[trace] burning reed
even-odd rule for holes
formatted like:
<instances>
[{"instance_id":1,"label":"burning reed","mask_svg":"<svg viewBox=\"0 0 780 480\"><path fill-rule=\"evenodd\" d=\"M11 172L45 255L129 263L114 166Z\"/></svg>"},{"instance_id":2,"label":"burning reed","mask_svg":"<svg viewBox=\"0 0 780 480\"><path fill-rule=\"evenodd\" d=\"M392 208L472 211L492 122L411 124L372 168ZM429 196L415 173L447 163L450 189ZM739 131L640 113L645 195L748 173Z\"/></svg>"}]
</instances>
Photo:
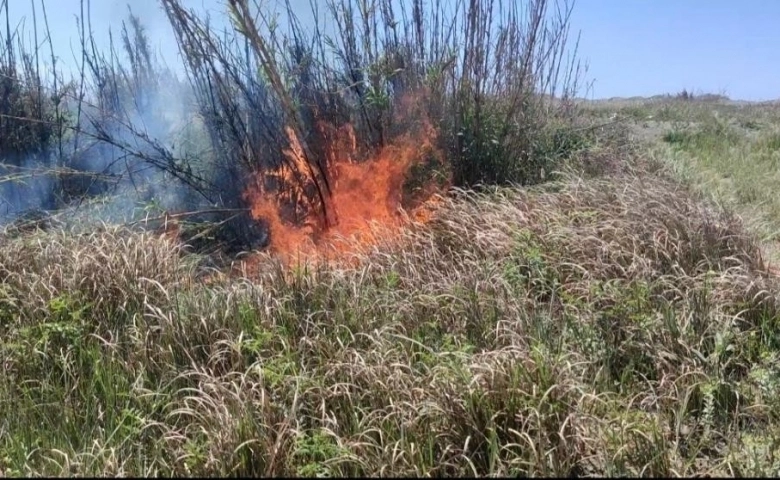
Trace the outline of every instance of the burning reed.
<instances>
[{"instance_id":1,"label":"burning reed","mask_svg":"<svg viewBox=\"0 0 780 480\"><path fill-rule=\"evenodd\" d=\"M483 0L454 8L439 0L426 7L416 0L410 4L379 0L368 2L330 1L322 19L315 3L311 3L316 25L307 31L286 1L282 4L287 23L283 30L275 17L260 8L255 13L246 0L231 0L227 6L234 31L217 33L193 11L185 9L179 0L162 0L176 35L211 139L216 148L227 201L250 209L253 217L270 229L271 249L280 253L310 249L325 238L365 234L373 222L390 228L397 225L405 189L416 189L412 204L453 183L461 186L482 183L528 183L549 158L531 154L547 121L559 114L576 85L578 66L564 62L570 5L564 4L552 14L546 0L535 0L508 8L493 0ZM319 28L329 21L335 26L332 34ZM550 99L557 94L560 101L553 104Z\"/></svg>"},{"instance_id":2,"label":"burning reed","mask_svg":"<svg viewBox=\"0 0 780 480\"><path fill-rule=\"evenodd\" d=\"M184 60L187 82L182 83L156 61L140 19L130 14L120 34L121 48L98 49L87 9L82 9L78 24L82 55L77 75L55 110L71 113L56 142L45 140L41 146L42 157L60 166L37 163L53 172L80 172L84 175L61 175L34 198L55 189L55 209L81 208L96 196L114 198L108 218L98 209L89 210L96 218L113 220L129 213L129 221L138 222L139 205L156 210L151 217L203 210L190 220L220 225L219 233L209 237L243 251L269 246L278 253L341 236L365 235L371 223L395 229L400 217L399 208L412 212L432 194L449 186L537 182L556 166L557 149L545 147L550 125L565 125L571 114L569 97L577 88L580 66L567 60L568 20L573 6L567 1L535 0L507 5L498 0L482 0L453 4L445 1L331 0L321 9L312 1L313 23L304 26L287 1L281 3L281 16L243 0L232 0L225 6L230 28L218 31L204 15L184 7L180 0L160 0Z\"/></svg>"}]
</instances>

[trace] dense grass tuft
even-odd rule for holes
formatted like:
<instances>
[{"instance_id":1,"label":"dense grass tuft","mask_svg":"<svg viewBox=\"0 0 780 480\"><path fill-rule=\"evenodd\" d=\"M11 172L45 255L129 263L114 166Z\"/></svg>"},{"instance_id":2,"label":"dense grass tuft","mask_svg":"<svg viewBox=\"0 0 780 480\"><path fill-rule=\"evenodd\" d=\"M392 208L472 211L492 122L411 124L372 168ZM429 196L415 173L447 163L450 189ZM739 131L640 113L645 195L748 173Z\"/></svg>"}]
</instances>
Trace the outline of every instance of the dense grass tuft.
<instances>
[{"instance_id":1,"label":"dense grass tuft","mask_svg":"<svg viewBox=\"0 0 780 480\"><path fill-rule=\"evenodd\" d=\"M365 250L358 266L323 264L284 271L269 256L255 278L237 279L211 275L209 282L195 281L199 268L165 238L109 230L89 236L39 233L8 239L0 257L3 380L0 384L3 414L0 466L5 474L198 475L664 475L776 473L771 454L776 437L777 365L778 281L765 273L757 248L736 219L704 207L672 183L654 177L626 175L615 179L573 177L532 190L496 189L477 194L464 191L447 200L432 223L411 228L401 242Z\"/></svg>"}]
</instances>

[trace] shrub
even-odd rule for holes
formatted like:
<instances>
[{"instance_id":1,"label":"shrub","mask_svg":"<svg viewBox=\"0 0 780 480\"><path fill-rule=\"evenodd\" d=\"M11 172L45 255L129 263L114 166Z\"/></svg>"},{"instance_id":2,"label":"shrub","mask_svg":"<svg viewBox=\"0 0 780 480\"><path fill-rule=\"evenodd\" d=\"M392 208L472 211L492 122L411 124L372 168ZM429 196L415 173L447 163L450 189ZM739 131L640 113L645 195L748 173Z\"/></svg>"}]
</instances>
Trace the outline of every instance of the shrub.
<instances>
[{"instance_id":1,"label":"shrub","mask_svg":"<svg viewBox=\"0 0 780 480\"><path fill-rule=\"evenodd\" d=\"M437 131L456 186L472 186L479 183L531 183L539 180L540 166L561 156L547 151L571 147L555 143L563 139L563 129L549 137L547 122L556 117L563 126L572 108L568 98L575 91L580 66L564 62L571 5L564 1L552 15L552 1L534 0L502 10L493 0L480 0L453 10L438 0L426 6L416 0L411 5L382 0L354 3L347 0L329 1L325 15L336 25L332 36L318 29L307 33L286 1L287 29L283 30L270 16L260 11L258 24L246 0L228 2L235 33L219 36L193 11L187 11L179 0L163 1L186 61L210 136L222 154L219 162L233 185L244 187L250 172L274 170L284 164L294 172L278 189L304 191L306 212L327 219L328 175L328 151L335 139L327 133L349 125L354 131L357 145L353 154L360 160L428 122ZM305 161L295 164L284 154L297 141ZM325 121L332 130L322 128Z\"/></svg>"},{"instance_id":2,"label":"shrub","mask_svg":"<svg viewBox=\"0 0 780 480\"><path fill-rule=\"evenodd\" d=\"M289 2L283 2L283 21L266 11L256 12L247 0L231 0L226 7L233 30L217 33L205 17L185 8L181 0L161 1L174 32L188 72L189 85L183 85L153 57L141 21L130 11L121 31L119 49L112 42L105 53L96 48L88 16L79 20L82 61L71 100L42 105L43 91L57 91L58 84L47 90L37 76L28 94L9 94L21 108L17 142L26 154L49 143L55 129L59 135L57 165L60 207L87 197L112 193L169 209L210 207L214 213L192 217L197 221L218 221L235 244L250 247L259 234L248 212L247 188L256 183L282 194L294 220L328 228L331 179L330 164L352 138L347 155L359 163L408 135L429 131L447 164L415 169L412 175L450 176L454 185L537 183L582 143L569 132L574 110L572 99L582 71L568 51L569 18L574 4L566 0L531 0L506 7L495 0L480 0L452 6L446 1L336 0L328 1L321 20L316 1L310 4L318 17L312 28L303 27ZM184 121L188 135L204 143L205 153L173 148L179 142L170 132ZM109 207L112 214L136 213L127 198ZM197 110L171 111L192 94ZM73 118L68 130L59 121L66 117ZM333 23L333 32L321 29L323 23ZM410 178L412 185L426 180Z\"/></svg>"}]
</instances>

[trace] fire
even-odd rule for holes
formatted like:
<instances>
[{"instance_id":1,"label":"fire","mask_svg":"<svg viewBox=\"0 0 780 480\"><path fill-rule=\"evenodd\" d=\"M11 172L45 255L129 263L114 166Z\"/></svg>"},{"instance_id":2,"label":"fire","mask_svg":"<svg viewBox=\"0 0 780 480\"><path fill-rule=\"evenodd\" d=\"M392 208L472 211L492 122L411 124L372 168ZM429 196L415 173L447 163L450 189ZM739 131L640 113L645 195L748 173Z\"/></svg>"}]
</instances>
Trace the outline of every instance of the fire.
<instances>
[{"instance_id":1,"label":"fire","mask_svg":"<svg viewBox=\"0 0 780 480\"><path fill-rule=\"evenodd\" d=\"M399 137L366 160L358 161L357 143L354 131L349 125L337 129L325 123L319 123L320 134L328 140L325 150L327 173L330 181L331 195L327 197L326 208L330 218L324 223L317 221L301 209L301 200L312 183L312 179L299 173L307 171L300 143L292 129L286 130L291 148L284 152L290 162L274 171L256 174L255 181L245 196L251 206L251 214L256 220L265 222L270 231L269 251L278 256L288 264L297 260L316 260L336 257L346 258L352 252L377 243L380 238L386 239L402 227L405 221L426 222L430 217L430 204L425 202L411 209L410 215L404 215L404 187L412 167L432 158L440 162L441 155L436 146L436 131L424 121L424 126ZM285 184L286 188L276 189L267 187L269 179L277 185ZM431 197L436 188L425 188L424 196Z\"/></svg>"}]
</instances>

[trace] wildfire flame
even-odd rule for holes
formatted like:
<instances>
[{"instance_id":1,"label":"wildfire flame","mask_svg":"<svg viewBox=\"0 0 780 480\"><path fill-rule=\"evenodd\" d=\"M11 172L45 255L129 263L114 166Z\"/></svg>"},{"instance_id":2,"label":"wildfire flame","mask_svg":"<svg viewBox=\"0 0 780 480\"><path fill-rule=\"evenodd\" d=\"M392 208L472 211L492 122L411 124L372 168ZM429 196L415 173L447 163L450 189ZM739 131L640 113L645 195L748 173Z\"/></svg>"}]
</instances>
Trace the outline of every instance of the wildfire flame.
<instances>
[{"instance_id":1,"label":"wildfire flame","mask_svg":"<svg viewBox=\"0 0 780 480\"><path fill-rule=\"evenodd\" d=\"M366 160L357 162L357 144L354 129L348 125L338 129L322 122L317 126L328 140L325 150L328 177L331 183L331 195L327 198L326 211L330 217L324 223L306 214L301 201L307 194L306 189L314 180L300 172L308 172L300 142L292 128L286 130L290 146L284 153L289 163L273 171L256 173L253 183L245 193L253 218L266 223L270 231L269 251L288 263L296 261L338 257L365 246L375 244L380 234L385 240L388 235L399 230L406 218L421 222L429 220L431 204L418 196L419 205L411 207L410 215L404 216L404 185L408 179L410 168L432 158L441 161L441 155L436 146L436 130L423 121L423 127L399 137ZM430 197L436 192L429 186L422 195Z\"/></svg>"}]
</instances>

